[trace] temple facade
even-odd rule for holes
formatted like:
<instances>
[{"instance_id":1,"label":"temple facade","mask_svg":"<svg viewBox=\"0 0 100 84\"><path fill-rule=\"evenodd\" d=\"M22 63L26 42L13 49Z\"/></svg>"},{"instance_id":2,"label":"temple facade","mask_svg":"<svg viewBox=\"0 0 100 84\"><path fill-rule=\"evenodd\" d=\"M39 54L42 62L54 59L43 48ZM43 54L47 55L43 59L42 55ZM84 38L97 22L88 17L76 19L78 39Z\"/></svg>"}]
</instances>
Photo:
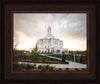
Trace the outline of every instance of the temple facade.
<instances>
[{"instance_id":1,"label":"temple facade","mask_svg":"<svg viewBox=\"0 0 100 84\"><path fill-rule=\"evenodd\" d=\"M38 40L37 43L38 52L41 53L47 53L51 54L49 53L56 54L62 54L63 51L64 53L68 54L68 49L63 48L63 41L59 39L54 37L51 32L52 31L50 25L47 29L47 35L45 37Z\"/></svg>"}]
</instances>

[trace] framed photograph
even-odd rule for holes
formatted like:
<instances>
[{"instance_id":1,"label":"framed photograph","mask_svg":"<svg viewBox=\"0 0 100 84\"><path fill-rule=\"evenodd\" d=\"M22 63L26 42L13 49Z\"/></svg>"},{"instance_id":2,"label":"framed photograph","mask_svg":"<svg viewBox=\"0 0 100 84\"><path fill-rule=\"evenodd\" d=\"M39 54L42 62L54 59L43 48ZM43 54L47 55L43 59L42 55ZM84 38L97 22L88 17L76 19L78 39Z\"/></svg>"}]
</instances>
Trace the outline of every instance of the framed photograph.
<instances>
[{"instance_id":1,"label":"framed photograph","mask_svg":"<svg viewBox=\"0 0 100 84\"><path fill-rule=\"evenodd\" d=\"M11 34L13 41L11 43L11 73L89 73L89 11L11 11L11 26L11 32L14 31Z\"/></svg>"},{"instance_id":2,"label":"framed photograph","mask_svg":"<svg viewBox=\"0 0 100 84\"><path fill-rule=\"evenodd\" d=\"M24 1L18 1L14 0L16 1L2 1L1 15L2 17L1 24L2 30L1 35L2 33L1 48L2 52L2 56L0 56L1 62L1 83L6 83L4 84L11 83L21 84L24 83L41 83L45 84L50 83L61 83L66 84L66 82L71 84L78 83L87 83L99 84L100 82L100 74L99 70L100 66L99 57L99 45L100 40L98 40L99 36L99 5L99 1L79 1L46 1L45 2L41 1L25 1L25 3L22 2Z\"/></svg>"}]
</instances>

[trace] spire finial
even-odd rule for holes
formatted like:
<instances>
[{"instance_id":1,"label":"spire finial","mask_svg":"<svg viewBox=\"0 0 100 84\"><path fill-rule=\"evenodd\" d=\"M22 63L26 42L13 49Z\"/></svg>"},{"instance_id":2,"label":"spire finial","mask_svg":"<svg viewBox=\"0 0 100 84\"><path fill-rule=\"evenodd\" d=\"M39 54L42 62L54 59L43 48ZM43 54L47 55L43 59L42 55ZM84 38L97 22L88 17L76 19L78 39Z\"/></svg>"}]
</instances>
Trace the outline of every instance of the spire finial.
<instances>
[{"instance_id":1,"label":"spire finial","mask_svg":"<svg viewBox=\"0 0 100 84\"><path fill-rule=\"evenodd\" d=\"M49 24L48 30L48 34L51 34L51 26Z\"/></svg>"},{"instance_id":2,"label":"spire finial","mask_svg":"<svg viewBox=\"0 0 100 84\"><path fill-rule=\"evenodd\" d=\"M48 28L51 29L51 28L50 24Z\"/></svg>"}]
</instances>

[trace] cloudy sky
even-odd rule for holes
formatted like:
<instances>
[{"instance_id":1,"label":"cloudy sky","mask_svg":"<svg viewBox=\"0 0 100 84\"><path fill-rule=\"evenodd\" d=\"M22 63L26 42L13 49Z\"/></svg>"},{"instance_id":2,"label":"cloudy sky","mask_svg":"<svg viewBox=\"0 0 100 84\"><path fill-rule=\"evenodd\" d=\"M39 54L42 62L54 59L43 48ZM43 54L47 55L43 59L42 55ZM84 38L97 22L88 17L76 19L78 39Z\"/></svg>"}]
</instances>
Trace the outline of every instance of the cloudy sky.
<instances>
[{"instance_id":1,"label":"cloudy sky","mask_svg":"<svg viewBox=\"0 0 100 84\"><path fill-rule=\"evenodd\" d=\"M24 49L29 50L29 48L33 48L35 46L36 42L39 38L44 38L47 33L47 29L49 25L51 26L52 30L52 34L56 37L62 40L63 40L63 46L64 48L68 48L70 50L87 50L87 25L86 27L87 23L87 14L85 13L14 13L14 27L13 25L14 29L14 33L13 40L14 45L18 43L17 49Z\"/></svg>"}]
</instances>

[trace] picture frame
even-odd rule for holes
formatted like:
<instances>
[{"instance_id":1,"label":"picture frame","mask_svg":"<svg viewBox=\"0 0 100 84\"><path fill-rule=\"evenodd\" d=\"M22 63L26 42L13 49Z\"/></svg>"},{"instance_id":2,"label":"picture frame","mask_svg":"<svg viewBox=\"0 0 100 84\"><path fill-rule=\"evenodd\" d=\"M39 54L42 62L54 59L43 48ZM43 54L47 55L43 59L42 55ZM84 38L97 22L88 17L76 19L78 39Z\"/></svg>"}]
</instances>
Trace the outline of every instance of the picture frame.
<instances>
[{"instance_id":1,"label":"picture frame","mask_svg":"<svg viewBox=\"0 0 100 84\"><path fill-rule=\"evenodd\" d=\"M99 9L99 3L96 2L98 1L88 1L88 3L86 2L81 2L79 1L74 3L74 2L61 1L48 3L49 2L42 2L32 1L28 2L26 1L24 5L23 2L13 1L2 1L2 9L1 7L2 15L2 24L1 22L2 30L2 46L1 44L2 52L2 56L0 56L1 60L1 83L6 83L4 84L11 83L20 83L22 84L24 82L28 83L31 82L40 83L38 82L45 83L55 83L53 82L60 83L82 83L80 82L87 83L91 83L98 84L100 83L99 60L99 56L98 58L99 52L97 52L99 48L99 46L98 46L100 39L98 42L99 35L99 31L97 27L99 27L99 21L96 20L100 20L98 17L99 15L98 11ZM77 10L75 11L84 10L89 11L89 45L89 55L91 55L89 59L89 67L90 67L88 75L87 73L76 73L58 74L60 73L52 74L54 73L49 74L41 73L43 74L39 74L33 73L35 74L29 73L22 73L18 74L10 73L11 67L10 69L11 64L10 66L11 57L10 59L11 53L11 44L12 40L11 35L11 27L10 23L11 11L13 11L14 10L19 11L23 10L26 11L26 10L30 11L34 10L34 11L38 10L41 11L45 10L46 11L50 10L54 11L55 10L59 11L64 10Z\"/></svg>"},{"instance_id":2,"label":"picture frame","mask_svg":"<svg viewBox=\"0 0 100 84\"><path fill-rule=\"evenodd\" d=\"M89 65L89 57L90 59L89 54L89 11L64 11L66 10L62 11L55 11L57 10L52 11L48 10L50 11L27 11L29 10L23 11L24 10L20 11L11 11L10 13L11 19L10 17L11 21L10 19L11 25L11 55L10 59L11 57L11 73L41 73L39 74L46 73L54 73L52 74L59 73L65 73L63 74L70 73L90 73L89 68L90 68ZM86 59L87 63L86 62L87 70L83 71L65 71L67 72L63 71L59 71L61 72L55 71L41 71L43 72L37 71L13 71L13 66L14 68L13 63L13 58L14 60L13 53L13 46L12 46L14 42L13 43L14 40L12 40L13 39L14 39L14 33L13 34L14 30L13 26L14 22L14 14L16 14L16 13L20 14L21 13L25 14L28 13L32 14L37 13L41 14L45 13L46 14L50 13L54 14L55 13L60 13L58 14L63 13L71 13L71 14L75 13L80 14L85 13L87 15L86 19L87 27L86 32L87 30L87 39L86 37L87 41L87 55Z\"/></svg>"}]
</instances>

